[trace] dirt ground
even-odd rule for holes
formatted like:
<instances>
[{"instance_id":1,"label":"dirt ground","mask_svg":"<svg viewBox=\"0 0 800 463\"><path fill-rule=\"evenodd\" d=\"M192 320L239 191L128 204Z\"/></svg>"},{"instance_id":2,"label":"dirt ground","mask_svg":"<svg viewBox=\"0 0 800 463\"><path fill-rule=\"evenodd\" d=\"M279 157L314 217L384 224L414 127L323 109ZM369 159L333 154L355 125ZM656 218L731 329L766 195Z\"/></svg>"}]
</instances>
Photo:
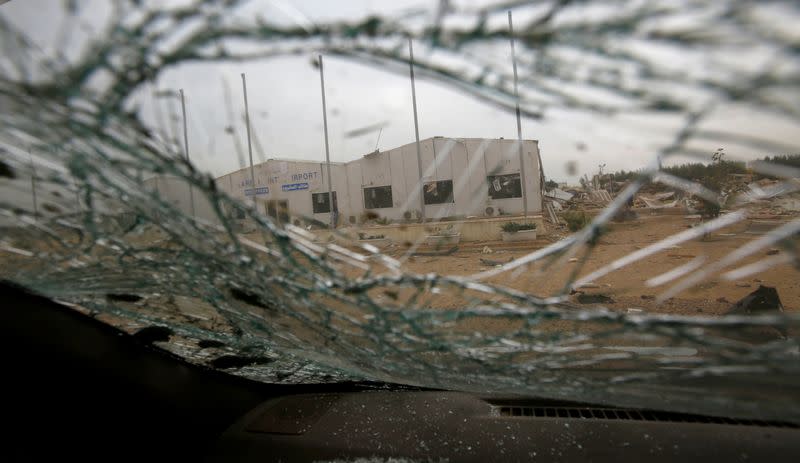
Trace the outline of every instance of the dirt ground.
<instances>
[{"instance_id":1,"label":"dirt ground","mask_svg":"<svg viewBox=\"0 0 800 463\"><path fill-rule=\"evenodd\" d=\"M747 232L752 228L750 223L744 222L705 237L672 247L608 274L581 290L583 295L609 297L600 304L581 304L580 293L572 294L569 299L578 306L590 308L599 305L622 312L635 308L650 313L703 316L715 316L727 313L737 301L763 285L776 288L785 310L789 312L800 312L800 271L788 264L777 266L739 281L725 281L718 277L730 268L662 303L658 303L657 297L675 282L648 288L647 280L686 264L699 256L706 256L705 266L715 262L759 236ZM491 277L487 282L516 289L538 296L551 296L559 293L572 274L580 277L617 259L697 224L699 220L682 215L645 215L631 221L612 224L588 255L582 268L583 250L563 257L546 268L539 264ZM334 310L339 315L330 319L312 310L301 320L286 313L276 314L266 311L275 332L289 334L285 342L291 345L332 345L345 350L350 346L379 349L386 339L364 335L371 327L371 313L320 293L311 296L319 306ZM416 256L405 259L404 269L418 274L473 275L494 268L493 264L521 257L567 236L567 230L548 228L537 241L520 243L486 242L461 243L455 253L445 256ZM588 335L607 326L564 319L540 321L533 327L526 327L524 320L510 317L470 316L440 325L427 326L429 335L468 339L478 333L482 336L523 334L540 336L544 333ZM135 302L114 299L116 306L179 325L189 325L220 334L230 334L234 327L211 306L196 297L160 295ZM445 290L439 293L427 288L415 306L461 310L471 302L465 293ZM395 288L383 286L368 291L376 303L387 303L395 307L407 307L417 291L414 287ZM0 278L10 277L27 266L36 266L36 261L7 250L0 252ZM122 318L110 313L97 315L99 319L131 333L148 326L144 322ZM179 355L186 355L186 347L198 341L175 335L168 348ZM768 247L737 264L736 268L786 251ZM770 341L783 334L770 329L748 334L748 342ZM231 303L240 305L242 311L261 311L264 303L249 303L246 298L231 297ZM192 352L198 362L208 361L225 350L204 348ZM402 260L407 250L402 246L394 246L384 251L391 256ZM0 242L21 246L28 240L8 234ZM631 340L615 337L596 342L622 346ZM333 329L347 343L329 344L328 336ZM655 346L667 345L671 340L662 337L646 341ZM783 217L773 225L788 221L792 217ZM503 298L499 296L488 302L502 302ZM595 351L585 351L580 355L594 355ZM144 240L150 243L155 239L151 236ZM613 366L606 361L604 369ZM353 278L359 277L354 268Z\"/></svg>"},{"instance_id":2,"label":"dirt ground","mask_svg":"<svg viewBox=\"0 0 800 463\"><path fill-rule=\"evenodd\" d=\"M706 257L703 267L719 260L746 243L763 235L748 233L751 223L746 221L699 239L671 247L613 272L582 288L570 297L570 301L581 304L581 297L599 295L609 297L600 304L613 310L625 311L631 308L639 308L646 312L691 315L721 315L730 310L733 304L762 285L776 288L786 312L800 312L800 271L790 264L778 265L739 281L724 281L718 274L660 304L657 297L679 279L660 286L648 287L647 280L681 266L700 256ZM557 295L573 273L580 277L617 259L697 224L699 219L681 215L641 215L634 220L611 224L581 265L585 249L564 257L545 268L541 263L495 276L485 281L543 297ZM455 253L445 256L418 256L406 258L404 268L415 273L468 276L493 268L492 263L506 262L542 248L568 235L567 230L548 227L536 241L517 243L494 241L461 243ZM439 294L428 293L422 306L457 309L465 306L465 296L445 291ZM9 277L32 262L27 258L7 252L0 252L0 277ZM770 248L759 252L723 272L757 261L775 253L782 254L784 249ZM403 258L407 248L396 246L383 251L394 258ZM404 300L403 292L414 293L411 289L401 290L399 301ZM775 226L792 218L782 217ZM18 240L8 235L11 244ZM486 247L492 252L483 253Z\"/></svg>"},{"instance_id":3,"label":"dirt ground","mask_svg":"<svg viewBox=\"0 0 800 463\"><path fill-rule=\"evenodd\" d=\"M775 287L787 312L800 311L800 271L790 264L782 264L739 281L725 281L718 275L659 304L656 297L679 280L649 288L645 281L692 261L698 256L706 256L705 266L720 259L759 236L747 232L750 223L746 222L719 231L699 240L686 242L645 258L604 276L581 290L584 294L609 296L612 301L601 304L614 310L637 308L650 312L691 315L721 315L728 311L733 304L762 285ZM642 216L630 222L614 223L591 252L578 276L582 276L628 254L688 228L698 220L679 215ZM505 262L546 246L556 239L559 232L551 232L549 237L525 244L496 242L462 243L458 251L449 256L413 257L407 261L407 269L419 273L433 272L456 275L471 275L490 269L493 262ZM580 251L573 259L567 258L545 269L541 265L531 266L514 277L512 271L490 278L488 282L499 284L540 296L550 296L558 293L569 276L580 265L583 255ZM434 307L455 308L464 302L461 297L444 294L432 299ZM767 249L725 270L731 270L767 257ZM571 295L571 301L578 302L578 293ZM402 255L402 251L388 252L397 257ZM482 253L486 246L492 253ZM568 232L561 230L561 237ZM774 255L777 248L771 248Z\"/></svg>"}]
</instances>

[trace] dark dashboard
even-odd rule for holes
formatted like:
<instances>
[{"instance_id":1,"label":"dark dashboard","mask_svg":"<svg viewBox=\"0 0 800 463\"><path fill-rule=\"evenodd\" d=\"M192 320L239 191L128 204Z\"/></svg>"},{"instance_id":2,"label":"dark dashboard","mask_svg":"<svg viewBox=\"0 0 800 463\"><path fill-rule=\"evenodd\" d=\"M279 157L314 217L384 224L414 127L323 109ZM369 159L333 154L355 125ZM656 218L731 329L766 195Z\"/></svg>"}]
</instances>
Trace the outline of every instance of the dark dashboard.
<instances>
[{"instance_id":1,"label":"dark dashboard","mask_svg":"<svg viewBox=\"0 0 800 463\"><path fill-rule=\"evenodd\" d=\"M364 458L377 462L397 458L418 461L800 461L800 430L796 424L726 418L504 397L479 397L469 394L375 383L347 383L327 385L272 385L259 383L188 363L144 341L10 283L0 285L3 308L0 312L0 334L4 356L4 452L13 462L62 458L158 461L325 461Z\"/></svg>"}]
</instances>

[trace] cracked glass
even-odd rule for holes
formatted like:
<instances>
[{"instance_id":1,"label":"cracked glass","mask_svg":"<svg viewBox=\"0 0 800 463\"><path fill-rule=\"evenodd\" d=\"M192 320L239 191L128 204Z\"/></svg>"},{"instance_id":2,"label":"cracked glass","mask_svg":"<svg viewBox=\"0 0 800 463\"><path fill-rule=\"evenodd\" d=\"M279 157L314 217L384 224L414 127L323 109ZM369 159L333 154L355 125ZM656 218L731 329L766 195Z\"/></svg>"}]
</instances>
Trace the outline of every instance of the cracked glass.
<instances>
[{"instance_id":1,"label":"cracked glass","mask_svg":"<svg viewBox=\"0 0 800 463\"><path fill-rule=\"evenodd\" d=\"M0 4L0 276L130 333L150 333L155 344L189 361L268 383L372 381L490 394L515 395L729 416L800 421L798 233L800 229L800 41L797 2L697 1L392 2L380 7L369 2L199 1L16 1ZM448 183L453 201L424 201L424 185ZM413 44L417 102L412 106L409 41ZM322 69L328 108L320 99ZM332 213L327 191L335 192Z\"/></svg>"}]
</instances>

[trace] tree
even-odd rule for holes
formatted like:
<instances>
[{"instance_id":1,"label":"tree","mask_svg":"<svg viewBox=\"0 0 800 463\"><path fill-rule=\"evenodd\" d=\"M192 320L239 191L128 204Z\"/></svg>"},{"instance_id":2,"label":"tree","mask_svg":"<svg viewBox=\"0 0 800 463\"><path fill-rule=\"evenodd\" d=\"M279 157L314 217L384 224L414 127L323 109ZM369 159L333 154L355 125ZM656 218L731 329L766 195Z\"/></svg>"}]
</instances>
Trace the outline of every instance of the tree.
<instances>
[{"instance_id":1,"label":"tree","mask_svg":"<svg viewBox=\"0 0 800 463\"><path fill-rule=\"evenodd\" d=\"M716 192L721 192L723 185L729 174L733 163L730 163L724 160L724 148L718 148L712 155L712 160L710 174L705 178L704 185L708 188ZM702 208L701 216L708 218L714 218L719 216L724 201L724 197L720 195L715 202L704 197L700 197Z\"/></svg>"}]
</instances>

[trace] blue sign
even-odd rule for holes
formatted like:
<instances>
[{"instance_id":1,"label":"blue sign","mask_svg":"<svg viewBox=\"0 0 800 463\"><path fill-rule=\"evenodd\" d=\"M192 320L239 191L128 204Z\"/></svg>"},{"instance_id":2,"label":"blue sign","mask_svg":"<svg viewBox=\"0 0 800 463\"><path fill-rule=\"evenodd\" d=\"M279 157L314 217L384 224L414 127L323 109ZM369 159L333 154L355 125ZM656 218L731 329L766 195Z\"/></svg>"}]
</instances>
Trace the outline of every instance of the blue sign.
<instances>
[{"instance_id":1,"label":"blue sign","mask_svg":"<svg viewBox=\"0 0 800 463\"><path fill-rule=\"evenodd\" d=\"M267 187L258 187L260 188L250 189L246 189L245 191L245 195L247 196L260 195L265 195L269 193L269 188Z\"/></svg>"},{"instance_id":2,"label":"blue sign","mask_svg":"<svg viewBox=\"0 0 800 463\"><path fill-rule=\"evenodd\" d=\"M310 187L308 183L294 183L292 184L286 184L282 185L282 190L285 191L289 191L306 190Z\"/></svg>"}]
</instances>

